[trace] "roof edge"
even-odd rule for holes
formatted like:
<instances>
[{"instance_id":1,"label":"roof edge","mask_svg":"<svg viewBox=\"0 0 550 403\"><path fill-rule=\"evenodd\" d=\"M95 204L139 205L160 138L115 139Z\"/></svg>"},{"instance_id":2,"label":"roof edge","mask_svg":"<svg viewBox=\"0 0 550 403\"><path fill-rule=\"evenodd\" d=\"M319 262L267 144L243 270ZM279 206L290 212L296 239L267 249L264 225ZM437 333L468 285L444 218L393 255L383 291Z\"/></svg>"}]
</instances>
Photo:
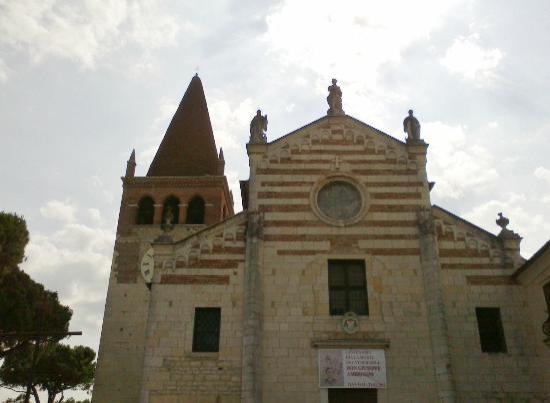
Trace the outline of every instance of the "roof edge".
<instances>
[{"instance_id":1,"label":"roof edge","mask_svg":"<svg viewBox=\"0 0 550 403\"><path fill-rule=\"evenodd\" d=\"M546 251L550 249L550 240L549 240L526 261L512 274L512 277L516 278L518 277L526 271L537 261L539 257L543 255Z\"/></svg>"},{"instance_id":2,"label":"roof edge","mask_svg":"<svg viewBox=\"0 0 550 403\"><path fill-rule=\"evenodd\" d=\"M406 143L362 121L350 115L341 115L336 118L349 118L359 124L374 131L379 134L401 145L406 145ZM326 115L321 117L294 130L268 143L268 145L274 144L282 140L287 138L296 133L304 129L320 122L326 119L335 118L332 116Z\"/></svg>"},{"instance_id":3,"label":"roof edge","mask_svg":"<svg viewBox=\"0 0 550 403\"><path fill-rule=\"evenodd\" d=\"M234 215L227 218L214 224L202 229L192 234L173 243L173 245L180 245L188 241L188 240L205 233L216 228L221 225L226 224L232 220L237 220L238 218L242 218L242 216L246 217L245 212L247 211L241 211L241 212L234 214Z\"/></svg>"},{"instance_id":4,"label":"roof edge","mask_svg":"<svg viewBox=\"0 0 550 403\"><path fill-rule=\"evenodd\" d=\"M498 239L498 236L481 227L445 209L438 205L434 204L433 203L432 208L438 209L444 213L461 222L472 227L488 236L493 239L496 240Z\"/></svg>"}]
</instances>

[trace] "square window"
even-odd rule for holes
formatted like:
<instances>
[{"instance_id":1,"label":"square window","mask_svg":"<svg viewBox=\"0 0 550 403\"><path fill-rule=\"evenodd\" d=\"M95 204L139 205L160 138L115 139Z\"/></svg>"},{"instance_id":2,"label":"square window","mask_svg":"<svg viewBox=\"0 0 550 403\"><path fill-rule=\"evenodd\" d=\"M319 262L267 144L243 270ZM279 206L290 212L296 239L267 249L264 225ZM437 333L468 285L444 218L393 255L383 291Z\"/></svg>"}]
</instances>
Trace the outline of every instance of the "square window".
<instances>
[{"instance_id":1,"label":"square window","mask_svg":"<svg viewBox=\"0 0 550 403\"><path fill-rule=\"evenodd\" d=\"M219 352L219 347L220 326L221 318L221 308L195 308L193 339L192 352Z\"/></svg>"},{"instance_id":2,"label":"square window","mask_svg":"<svg viewBox=\"0 0 550 403\"><path fill-rule=\"evenodd\" d=\"M328 267L329 299L330 315L342 315L347 312L352 311L359 315L368 315L368 299L365 269L365 264L363 260L328 260Z\"/></svg>"},{"instance_id":3,"label":"square window","mask_svg":"<svg viewBox=\"0 0 550 403\"><path fill-rule=\"evenodd\" d=\"M477 307L476 312L481 348L482 352L492 353L507 352L500 312L500 308L493 308Z\"/></svg>"}]
</instances>

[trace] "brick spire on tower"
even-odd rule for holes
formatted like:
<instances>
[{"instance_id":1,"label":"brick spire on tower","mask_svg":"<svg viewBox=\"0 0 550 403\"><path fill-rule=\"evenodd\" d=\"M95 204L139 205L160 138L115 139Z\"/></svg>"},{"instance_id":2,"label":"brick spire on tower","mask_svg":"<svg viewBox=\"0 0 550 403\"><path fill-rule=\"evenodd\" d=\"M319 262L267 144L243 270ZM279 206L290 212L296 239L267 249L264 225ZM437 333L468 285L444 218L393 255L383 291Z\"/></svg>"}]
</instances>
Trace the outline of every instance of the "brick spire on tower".
<instances>
[{"instance_id":1,"label":"brick spire on tower","mask_svg":"<svg viewBox=\"0 0 550 403\"><path fill-rule=\"evenodd\" d=\"M191 81L167 130L147 173L147 177L166 176L189 176L220 175L217 150L215 142L202 83L196 74Z\"/></svg>"}]
</instances>

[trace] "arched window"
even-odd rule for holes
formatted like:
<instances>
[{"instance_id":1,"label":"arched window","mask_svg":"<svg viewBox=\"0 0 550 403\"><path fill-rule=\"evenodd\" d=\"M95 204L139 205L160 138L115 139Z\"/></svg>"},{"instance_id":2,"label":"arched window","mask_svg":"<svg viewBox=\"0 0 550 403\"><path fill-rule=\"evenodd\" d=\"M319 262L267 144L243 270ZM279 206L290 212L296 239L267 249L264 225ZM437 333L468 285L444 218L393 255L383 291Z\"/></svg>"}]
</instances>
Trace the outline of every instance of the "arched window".
<instances>
[{"instance_id":1,"label":"arched window","mask_svg":"<svg viewBox=\"0 0 550 403\"><path fill-rule=\"evenodd\" d=\"M142 197L138 204L138 210L136 220L137 225L144 225L153 224L154 210L154 201L150 196Z\"/></svg>"},{"instance_id":2,"label":"arched window","mask_svg":"<svg viewBox=\"0 0 550 403\"><path fill-rule=\"evenodd\" d=\"M189 201L187 209L186 224L204 224L205 206L205 202L200 196L196 196Z\"/></svg>"},{"instance_id":3,"label":"arched window","mask_svg":"<svg viewBox=\"0 0 550 403\"><path fill-rule=\"evenodd\" d=\"M169 196L165 201L163 207L162 219L162 223L166 223L166 216L168 213L168 211L171 211L172 216L171 223L174 224L178 224L179 222L179 200L178 198L174 196Z\"/></svg>"}]
</instances>

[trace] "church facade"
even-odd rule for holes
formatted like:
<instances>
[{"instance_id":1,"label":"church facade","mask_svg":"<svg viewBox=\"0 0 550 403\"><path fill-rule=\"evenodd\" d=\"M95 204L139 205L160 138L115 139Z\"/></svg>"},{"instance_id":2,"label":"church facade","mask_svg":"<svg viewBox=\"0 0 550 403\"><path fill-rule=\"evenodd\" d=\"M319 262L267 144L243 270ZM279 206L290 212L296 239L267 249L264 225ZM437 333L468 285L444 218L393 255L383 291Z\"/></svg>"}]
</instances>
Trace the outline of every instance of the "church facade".
<instances>
[{"instance_id":1,"label":"church facade","mask_svg":"<svg viewBox=\"0 0 550 403\"><path fill-rule=\"evenodd\" d=\"M408 137L404 142L343 113L342 93L335 79L329 89L327 115L273 141L266 142L267 119L259 110L251 123L248 149L250 178L240 182L244 210L236 215L224 171L223 151L218 155L201 80L195 75L187 89L146 176L136 177L134 152L127 165L103 324L93 403L131 403L424 402L550 402L550 257L546 248L526 263L520 254L521 237L508 228L508 219L500 214L497 223L502 229L497 236L432 203L426 167L427 144L421 139L420 124L411 110L403 125Z\"/></svg>"}]
</instances>

